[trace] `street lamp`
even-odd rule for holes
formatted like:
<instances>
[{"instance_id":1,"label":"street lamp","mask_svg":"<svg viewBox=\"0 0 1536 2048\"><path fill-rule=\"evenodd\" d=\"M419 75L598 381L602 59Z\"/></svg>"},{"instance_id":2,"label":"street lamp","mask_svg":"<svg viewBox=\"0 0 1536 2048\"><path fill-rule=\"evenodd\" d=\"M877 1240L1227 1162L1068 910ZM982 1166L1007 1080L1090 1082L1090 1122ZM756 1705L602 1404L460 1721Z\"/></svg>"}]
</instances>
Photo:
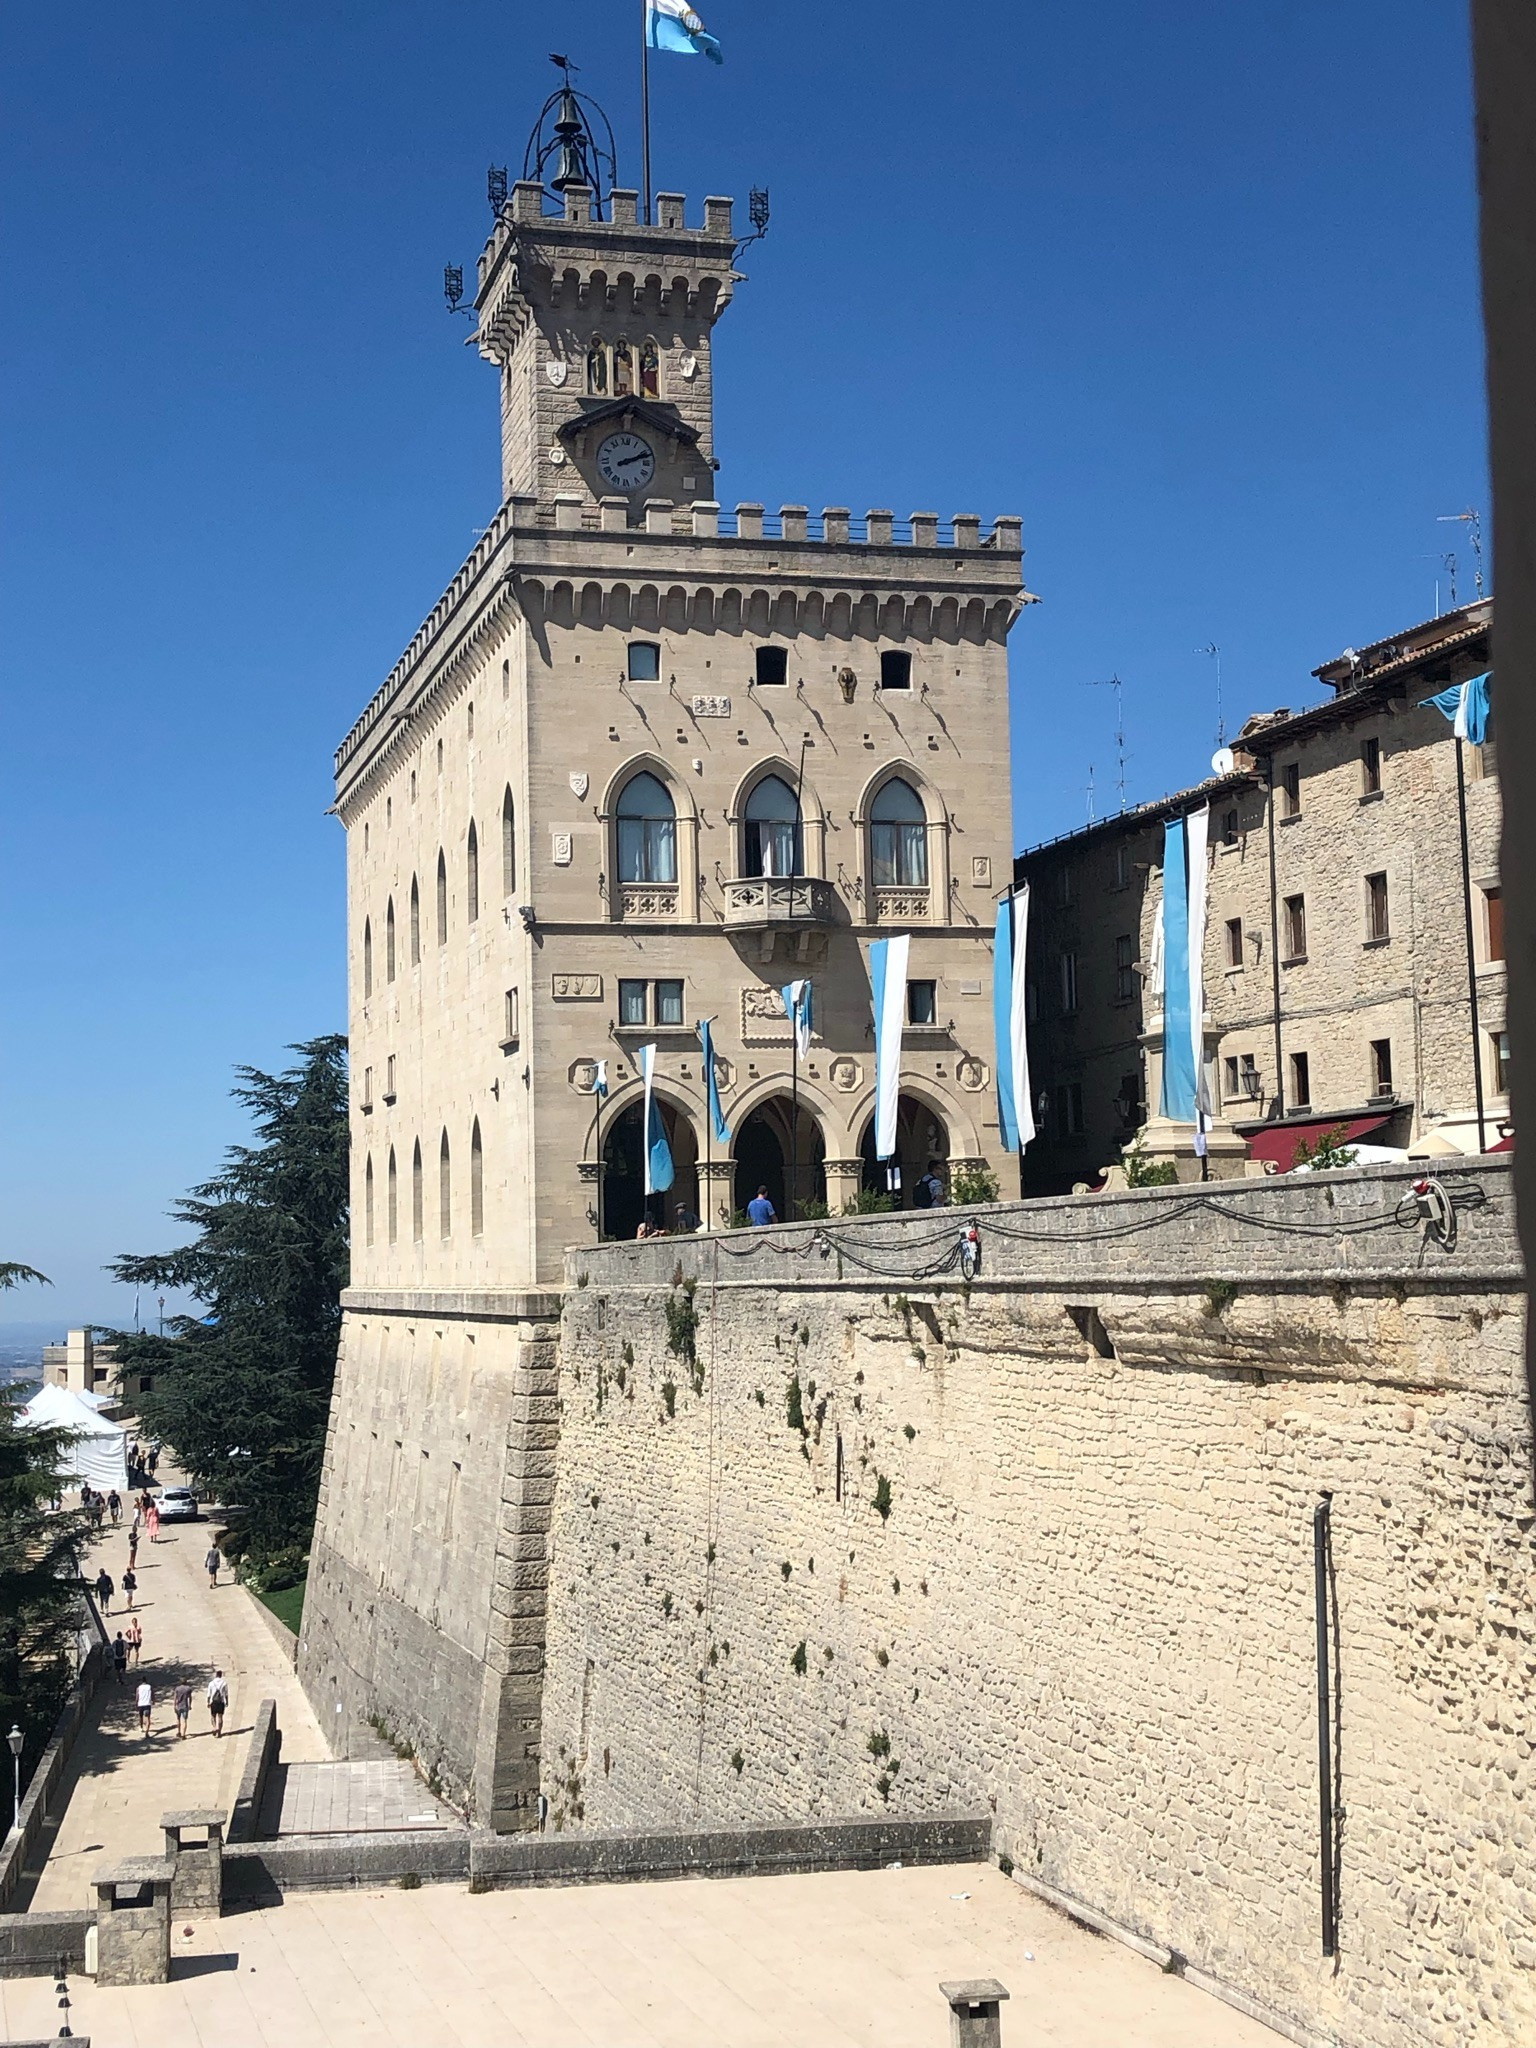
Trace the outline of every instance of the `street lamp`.
<instances>
[{"instance_id":1,"label":"street lamp","mask_svg":"<svg viewBox=\"0 0 1536 2048\"><path fill-rule=\"evenodd\" d=\"M18 1725L14 1724L7 1738L13 1761L14 1800L13 1815L13 1826L19 1827L20 1809L20 1759L24 1744L24 1736Z\"/></svg>"}]
</instances>

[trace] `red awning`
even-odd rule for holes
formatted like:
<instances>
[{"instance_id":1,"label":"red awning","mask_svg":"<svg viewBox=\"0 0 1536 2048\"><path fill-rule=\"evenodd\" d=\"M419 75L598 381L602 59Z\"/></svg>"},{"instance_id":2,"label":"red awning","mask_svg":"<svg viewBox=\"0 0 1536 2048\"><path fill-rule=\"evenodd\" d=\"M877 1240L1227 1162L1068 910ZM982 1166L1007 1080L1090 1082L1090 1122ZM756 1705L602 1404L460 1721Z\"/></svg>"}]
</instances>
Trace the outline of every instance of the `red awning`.
<instances>
[{"instance_id":1,"label":"red awning","mask_svg":"<svg viewBox=\"0 0 1536 2048\"><path fill-rule=\"evenodd\" d=\"M1342 1143L1362 1139L1383 1126L1389 1119L1389 1114L1370 1117L1323 1119L1315 1121L1288 1121L1264 1128L1248 1138L1250 1158L1274 1161L1277 1171L1286 1172L1296 1167L1298 1147L1303 1141L1312 1148L1324 1133L1342 1133L1337 1142Z\"/></svg>"}]
</instances>

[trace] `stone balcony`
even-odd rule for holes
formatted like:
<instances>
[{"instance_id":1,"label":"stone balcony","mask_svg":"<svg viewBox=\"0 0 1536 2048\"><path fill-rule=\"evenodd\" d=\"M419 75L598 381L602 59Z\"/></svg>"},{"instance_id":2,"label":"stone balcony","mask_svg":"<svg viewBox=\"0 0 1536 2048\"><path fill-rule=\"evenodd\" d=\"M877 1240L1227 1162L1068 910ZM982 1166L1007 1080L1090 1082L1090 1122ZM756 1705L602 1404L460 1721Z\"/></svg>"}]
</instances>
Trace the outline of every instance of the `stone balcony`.
<instances>
[{"instance_id":1,"label":"stone balcony","mask_svg":"<svg viewBox=\"0 0 1536 2048\"><path fill-rule=\"evenodd\" d=\"M835 922L837 895L832 883L822 878L801 876L744 878L725 881L725 925L730 930L758 932L820 928Z\"/></svg>"}]
</instances>

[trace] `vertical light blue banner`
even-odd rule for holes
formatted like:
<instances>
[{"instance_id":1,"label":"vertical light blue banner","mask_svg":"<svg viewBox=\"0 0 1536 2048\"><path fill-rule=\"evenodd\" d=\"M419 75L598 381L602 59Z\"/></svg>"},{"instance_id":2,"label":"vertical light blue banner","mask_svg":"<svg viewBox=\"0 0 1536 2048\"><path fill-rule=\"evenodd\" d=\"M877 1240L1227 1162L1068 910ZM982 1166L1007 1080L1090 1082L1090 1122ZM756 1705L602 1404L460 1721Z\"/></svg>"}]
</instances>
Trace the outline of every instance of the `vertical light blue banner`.
<instances>
[{"instance_id":1,"label":"vertical light blue banner","mask_svg":"<svg viewBox=\"0 0 1536 2048\"><path fill-rule=\"evenodd\" d=\"M1015 1152L1019 1149L1018 1121L1015 1102L1012 1010L1013 964L1012 903L1006 895L997 906L993 966L993 997L997 1093L1001 1145L1006 1151Z\"/></svg>"},{"instance_id":2,"label":"vertical light blue banner","mask_svg":"<svg viewBox=\"0 0 1536 2048\"><path fill-rule=\"evenodd\" d=\"M1164 973L1163 1061L1160 1112L1170 1120L1193 1123L1198 1110L1191 1019L1189 898L1185 821L1180 817L1166 824L1163 886Z\"/></svg>"}]
</instances>

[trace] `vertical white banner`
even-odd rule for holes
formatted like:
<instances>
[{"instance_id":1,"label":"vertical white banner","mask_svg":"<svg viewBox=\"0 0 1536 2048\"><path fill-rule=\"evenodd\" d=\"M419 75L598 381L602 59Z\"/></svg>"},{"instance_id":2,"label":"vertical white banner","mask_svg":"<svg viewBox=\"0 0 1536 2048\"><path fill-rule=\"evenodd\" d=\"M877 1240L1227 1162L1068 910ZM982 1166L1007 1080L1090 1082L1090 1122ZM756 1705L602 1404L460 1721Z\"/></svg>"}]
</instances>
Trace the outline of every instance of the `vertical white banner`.
<instances>
[{"instance_id":1,"label":"vertical white banner","mask_svg":"<svg viewBox=\"0 0 1536 2048\"><path fill-rule=\"evenodd\" d=\"M1212 1116L1212 1101L1206 1064L1204 1024L1205 1004L1203 970L1208 882L1208 849L1209 805L1191 813L1186 818L1188 909L1188 974L1190 1026L1195 1082L1196 1122L1198 1131Z\"/></svg>"},{"instance_id":2,"label":"vertical white banner","mask_svg":"<svg viewBox=\"0 0 1536 2048\"><path fill-rule=\"evenodd\" d=\"M1033 1140L1037 1130L1031 1088L1027 1043L1027 993L1026 962L1030 887L1024 882L1013 893L1013 939L1010 1026L1014 1107L1021 1152Z\"/></svg>"},{"instance_id":3,"label":"vertical white banner","mask_svg":"<svg viewBox=\"0 0 1536 2048\"><path fill-rule=\"evenodd\" d=\"M871 948L872 981L875 1000L876 1071L876 1155L883 1161L895 1155L900 1081L902 1035L904 1027L910 935L902 935L874 943Z\"/></svg>"}]
</instances>

